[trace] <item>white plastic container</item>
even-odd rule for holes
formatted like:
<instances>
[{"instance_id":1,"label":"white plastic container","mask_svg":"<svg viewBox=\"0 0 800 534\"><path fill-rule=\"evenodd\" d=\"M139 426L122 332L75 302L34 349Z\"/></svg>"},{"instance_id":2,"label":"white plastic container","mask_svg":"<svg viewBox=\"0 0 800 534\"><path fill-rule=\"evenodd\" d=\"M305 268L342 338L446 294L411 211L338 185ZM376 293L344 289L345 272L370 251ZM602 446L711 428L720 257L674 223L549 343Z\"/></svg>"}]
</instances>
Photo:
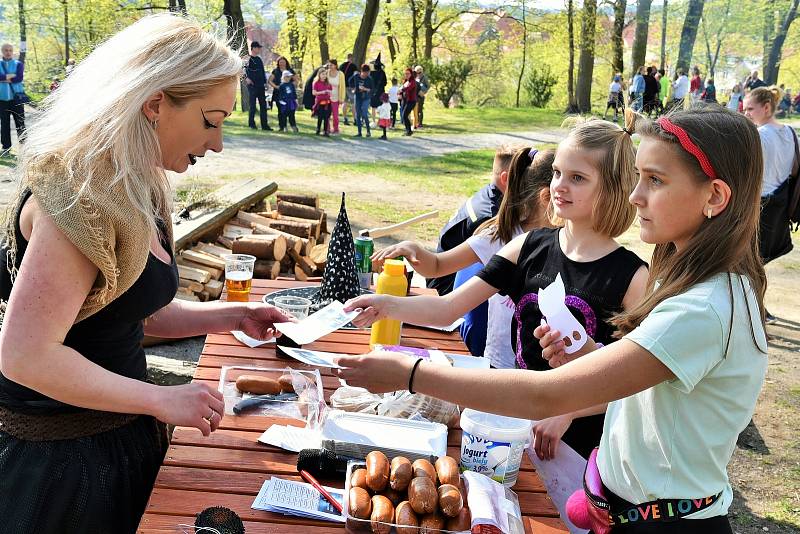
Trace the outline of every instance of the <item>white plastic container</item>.
<instances>
[{"instance_id":1,"label":"white plastic container","mask_svg":"<svg viewBox=\"0 0 800 534\"><path fill-rule=\"evenodd\" d=\"M460 425L463 431L461 450L461 472L468 470L486 475L509 488L516 483L520 466L525 448L530 439L532 421L486 413L464 408L461 414Z\"/></svg>"}]
</instances>

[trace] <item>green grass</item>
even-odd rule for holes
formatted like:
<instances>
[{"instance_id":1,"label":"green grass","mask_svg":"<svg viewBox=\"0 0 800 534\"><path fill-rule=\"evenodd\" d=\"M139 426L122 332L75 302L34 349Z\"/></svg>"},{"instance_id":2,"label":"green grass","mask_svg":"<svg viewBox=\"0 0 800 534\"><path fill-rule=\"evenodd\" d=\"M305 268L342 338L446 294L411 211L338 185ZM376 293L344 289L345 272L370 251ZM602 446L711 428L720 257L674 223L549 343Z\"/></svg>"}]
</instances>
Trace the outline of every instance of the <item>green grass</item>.
<instances>
[{"instance_id":1,"label":"green grass","mask_svg":"<svg viewBox=\"0 0 800 534\"><path fill-rule=\"evenodd\" d=\"M426 104L425 113L425 135L448 134L496 133L556 128L560 126L565 116L559 111L548 109L487 107L483 108L470 107L447 109L431 102ZM290 139L299 135L305 137L315 137L316 118L310 117L310 110L299 110L295 113L300 134L277 132L278 124L277 109L269 112L270 126L275 130L271 132L250 129L247 124L248 118L246 113L235 111L225 122L225 134L231 136L241 136L254 138L267 137L271 139ZM341 128L343 136L355 134L354 126L343 126L343 119ZM335 142L335 137L324 141ZM255 122L259 124L258 117Z\"/></svg>"},{"instance_id":2,"label":"green grass","mask_svg":"<svg viewBox=\"0 0 800 534\"><path fill-rule=\"evenodd\" d=\"M793 502L788 497L772 504L772 510L766 514L766 518L783 524L788 526L790 525L796 528L800 528L800 507L798 507L797 502Z\"/></svg>"}]
</instances>

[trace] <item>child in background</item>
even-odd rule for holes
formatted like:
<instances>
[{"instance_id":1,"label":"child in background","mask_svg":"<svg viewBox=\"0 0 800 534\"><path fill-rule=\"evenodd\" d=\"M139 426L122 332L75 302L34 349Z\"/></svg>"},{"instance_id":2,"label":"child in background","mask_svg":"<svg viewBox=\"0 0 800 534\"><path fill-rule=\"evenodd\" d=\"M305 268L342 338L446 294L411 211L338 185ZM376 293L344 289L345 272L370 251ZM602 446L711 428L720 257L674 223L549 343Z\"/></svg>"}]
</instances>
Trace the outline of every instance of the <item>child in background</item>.
<instances>
[{"instance_id":1,"label":"child in background","mask_svg":"<svg viewBox=\"0 0 800 534\"><path fill-rule=\"evenodd\" d=\"M324 124L324 136L329 137L329 122L332 104L331 100L332 86L329 82L327 69L324 67L318 70L317 78L312 87L312 93L315 97L314 110L313 110L317 117L316 135L320 135L321 128Z\"/></svg>"},{"instance_id":2,"label":"child in background","mask_svg":"<svg viewBox=\"0 0 800 534\"><path fill-rule=\"evenodd\" d=\"M588 479L600 478L599 499L609 504L602 514L592 514L592 524L581 527L623 534L731 534L727 513L734 496L726 470L739 435L751 419L767 369L767 341L763 323L766 277L758 253L758 226L760 203L762 160L758 130L743 116L718 105L678 112L628 128L642 136L636 159L638 184L630 197L641 221L640 238L655 245L647 296L633 309L612 320L624 338L602 348L589 341L571 362L549 371L537 373L456 369L386 353L340 357L334 362L343 367L337 374L353 387L366 387L376 393L407 389L478 410L535 420L608 402L606 421L596 461L587 466ZM541 327L534 333L541 337L544 358L558 359L560 333ZM584 517L590 506L584 502Z\"/></svg>"},{"instance_id":3,"label":"child in background","mask_svg":"<svg viewBox=\"0 0 800 534\"><path fill-rule=\"evenodd\" d=\"M279 122L280 132L287 132L287 120L294 133L298 133L298 129L296 125L295 112L297 108L297 95L295 86L293 82L293 73L287 70L283 72L281 78L282 82L278 88L278 94L277 98L279 113Z\"/></svg>"},{"instance_id":4,"label":"child in background","mask_svg":"<svg viewBox=\"0 0 800 534\"><path fill-rule=\"evenodd\" d=\"M389 102L389 95L383 92L380 96L381 105L377 108L378 116L378 126L381 128L383 133L380 139L387 140L387 130L391 125L391 108Z\"/></svg>"},{"instance_id":5,"label":"child in background","mask_svg":"<svg viewBox=\"0 0 800 534\"><path fill-rule=\"evenodd\" d=\"M706 83L705 88L701 95L701 100L707 103L717 103L716 90L713 79L709 78Z\"/></svg>"},{"instance_id":6,"label":"child in background","mask_svg":"<svg viewBox=\"0 0 800 534\"><path fill-rule=\"evenodd\" d=\"M550 198L549 184L552 177L552 164L556 153L552 150L538 151L530 147L517 149L513 157L508 174L507 187L497 216L485 221L468 240L448 251L432 253L413 241L403 241L375 253L372 258L374 267L380 268L386 259L404 256L419 274L427 278L443 276L466 268L479 261L483 266L507 243L522 233L539 228L551 226L547 214ZM514 312L514 303L506 296L497 294L488 299L488 320L484 356L488 358L493 368L515 368L515 355L511 342L511 328Z\"/></svg>"},{"instance_id":7,"label":"child in background","mask_svg":"<svg viewBox=\"0 0 800 534\"><path fill-rule=\"evenodd\" d=\"M622 77L620 74L616 74L613 79L609 87L609 94L606 109L604 113L603 118L605 121L608 110L613 108L614 112L614 122L618 122L618 113L623 107L622 103L624 98L622 91Z\"/></svg>"},{"instance_id":8,"label":"child in background","mask_svg":"<svg viewBox=\"0 0 800 534\"><path fill-rule=\"evenodd\" d=\"M734 112L739 112L742 99L742 91L741 84L736 83L732 89L729 101L728 100L727 107L728 109Z\"/></svg>"},{"instance_id":9,"label":"child in background","mask_svg":"<svg viewBox=\"0 0 800 534\"><path fill-rule=\"evenodd\" d=\"M538 304L538 291L548 286L560 275L566 291L566 302L590 336L606 344L613 342L616 328L610 321L617 313L637 307L644 295L648 275L646 264L634 253L619 245L614 238L622 234L633 222L636 209L626 200L635 187L634 150L629 128L623 129L608 121L594 120L579 125L559 144L553 164L553 174L550 186L552 221L564 227L534 230L515 238L490 260L482 272L444 297L421 296L398 299L384 295L367 295L346 302L345 311L359 308L366 310L353 322L359 326L387 316L420 324L447 325L465 312L497 293L510 296L516 306L512 331L512 342L518 368L543 371L550 367L533 332L544 318ZM585 458L600 441L605 411L604 404L539 421L534 429L536 453L543 459L553 458L561 439Z\"/></svg>"},{"instance_id":10,"label":"child in background","mask_svg":"<svg viewBox=\"0 0 800 534\"><path fill-rule=\"evenodd\" d=\"M394 129L396 125L397 114L399 105L399 90L398 81L396 77L391 78L391 86L388 91L389 102L391 110L391 128Z\"/></svg>"}]
</instances>

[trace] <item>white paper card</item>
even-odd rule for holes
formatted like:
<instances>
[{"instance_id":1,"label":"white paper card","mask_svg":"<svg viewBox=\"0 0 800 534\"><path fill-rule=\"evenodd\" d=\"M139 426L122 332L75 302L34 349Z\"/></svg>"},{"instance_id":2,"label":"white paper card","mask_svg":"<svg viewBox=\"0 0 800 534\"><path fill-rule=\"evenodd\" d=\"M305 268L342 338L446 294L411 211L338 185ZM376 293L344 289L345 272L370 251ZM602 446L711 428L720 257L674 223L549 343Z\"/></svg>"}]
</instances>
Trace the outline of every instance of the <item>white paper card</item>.
<instances>
[{"instance_id":1,"label":"white paper card","mask_svg":"<svg viewBox=\"0 0 800 534\"><path fill-rule=\"evenodd\" d=\"M326 352L322 351L315 351L282 346L281 351L303 363L310 365L321 367L337 368L341 368L341 367L333 363L333 359L340 356L344 356L344 354Z\"/></svg>"},{"instance_id":2,"label":"white paper card","mask_svg":"<svg viewBox=\"0 0 800 534\"><path fill-rule=\"evenodd\" d=\"M299 452L304 449L313 449L320 448L321 441L319 432L310 429L291 426L279 425L271 425L258 439L259 442L266 444L275 446L293 452Z\"/></svg>"},{"instance_id":3,"label":"white paper card","mask_svg":"<svg viewBox=\"0 0 800 534\"><path fill-rule=\"evenodd\" d=\"M565 298L565 287L559 273L553 283L538 291L538 304L543 316L543 322L549 325L552 330L558 330L566 340L564 349L567 354L572 354L581 349L587 340L587 334L584 328L572 314L566 305Z\"/></svg>"},{"instance_id":4,"label":"white paper card","mask_svg":"<svg viewBox=\"0 0 800 534\"><path fill-rule=\"evenodd\" d=\"M324 336L339 329L353 320L361 312L355 311L347 313L343 311L344 304L334 300L332 303L315 313L296 323L288 322L275 324L276 329L300 345L311 343Z\"/></svg>"},{"instance_id":5,"label":"white paper card","mask_svg":"<svg viewBox=\"0 0 800 534\"><path fill-rule=\"evenodd\" d=\"M344 518L321 494L318 490L309 484L273 477L264 483L251 507L255 509L336 522L344 522ZM343 505L344 501L343 490L323 486L333 498Z\"/></svg>"},{"instance_id":6,"label":"white paper card","mask_svg":"<svg viewBox=\"0 0 800 534\"><path fill-rule=\"evenodd\" d=\"M527 448L527 453L546 489L548 494L556 506L562 519L572 534L587 534L588 530L578 528L569 521L566 511L566 502L575 491L583 488L583 477L587 461L568 445L561 441L557 449L556 456L551 460L540 460L532 446Z\"/></svg>"},{"instance_id":7,"label":"white paper card","mask_svg":"<svg viewBox=\"0 0 800 534\"><path fill-rule=\"evenodd\" d=\"M236 330L238 331L231 331L231 333L237 340L251 348L256 348L268 343L275 342L275 338L274 337L266 341L258 340L247 335L244 332Z\"/></svg>"}]
</instances>

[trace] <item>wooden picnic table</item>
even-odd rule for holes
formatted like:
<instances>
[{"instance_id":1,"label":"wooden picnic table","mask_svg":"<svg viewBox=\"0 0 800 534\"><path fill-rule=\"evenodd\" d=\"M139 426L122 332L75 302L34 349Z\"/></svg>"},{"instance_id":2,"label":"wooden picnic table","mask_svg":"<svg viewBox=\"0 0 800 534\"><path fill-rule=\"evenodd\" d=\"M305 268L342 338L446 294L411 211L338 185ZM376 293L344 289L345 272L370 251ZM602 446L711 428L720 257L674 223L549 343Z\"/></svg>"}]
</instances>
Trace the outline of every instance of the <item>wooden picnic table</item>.
<instances>
[{"instance_id":1,"label":"wooden picnic table","mask_svg":"<svg viewBox=\"0 0 800 534\"><path fill-rule=\"evenodd\" d=\"M274 475L300 481L296 468L297 454L259 443L257 439L270 424L269 418L254 416L240 417L226 416L217 431L207 438L194 428L176 427L138 531L142 533L184 532L178 524L193 525L196 514L209 506L225 506L236 512L243 520L248 534L342 534L344 525L255 510L250 508L264 481ZM264 367L305 369L312 368L297 361L277 357L273 343L254 349L242 345L229 333L208 334L194 378L217 388L222 365L258 365ZM568 532L526 454L514 489L519 499L527 534L547 534ZM458 334L404 326L402 345L441 349L448 352L469 354ZM339 330L305 347L316 350L354 354L368 351L369 330ZM256 301L275 290L311 284L292 281L254 280L250 299ZM338 378L328 369L320 367L326 401L339 385ZM448 454L458 459L460 453L461 430L450 430L448 438ZM343 488L344 480L323 480L322 484ZM424 294L428 289L415 289Z\"/></svg>"}]
</instances>

